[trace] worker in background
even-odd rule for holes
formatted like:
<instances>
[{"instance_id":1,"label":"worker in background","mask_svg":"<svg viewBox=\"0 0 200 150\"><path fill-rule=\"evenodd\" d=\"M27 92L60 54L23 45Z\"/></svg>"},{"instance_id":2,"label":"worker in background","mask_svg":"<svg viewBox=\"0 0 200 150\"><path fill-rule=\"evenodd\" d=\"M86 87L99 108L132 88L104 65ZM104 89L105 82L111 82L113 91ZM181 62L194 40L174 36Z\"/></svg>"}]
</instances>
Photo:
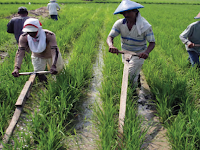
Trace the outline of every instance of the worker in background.
<instances>
[{"instance_id":1,"label":"worker in background","mask_svg":"<svg viewBox=\"0 0 200 150\"><path fill-rule=\"evenodd\" d=\"M115 47L113 42L114 38L120 34L121 36L121 46L122 50L129 51L136 53L136 56L132 56L129 58L125 58L125 54L122 55L122 61L124 62L128 60L129 68L129 73L130 79L134 80L133 81L133 84L137 83L138 77L143 64L145 59L148 58L150 52L154 49L155 45L155 40L151 25L148 23L146 19L142 17L138 9L145 7L143 6L138 3L128 0L123 0L115 11L114 14L121 14L125 17L122 19L120 19L115 22L107 38L107 43L109 47L109 52L118 54L119 52L118 48ZM147 45L147 40L149 43L148 47Z\"/></svg>"},{"instance_id":2,"label":"worker in background","mask_svg":"<svg viewBox=\"0 0 200 150\"><path fill-rule=\"evenodd\" d=\"M49 14L51 18L51 19L58 20L58 12L56 12L60 10L60 6L56 3L56 0L50 0L50 3L47 4L47 9L49 10Z\"/></svg>"},{"instance_id":3,"label":"worker in background","mask_svg":"<svg viewBox=\"0 0 200 150\"><path fill-rule=\"evenodd\" d=\"M32 63L34 68L34 72L43 71L45 70L46 66L50 70L51 74L56 74L62 70L64 66L61 55L58 48L55 35L54 33L48 30L42 28L41 24L39 20L34 18L30 18L25 21L24 25L23 30L24 33L20 36L19 40L18 49L15 62L14 70L11 74L15 77L19 77L19 69L21 68L22 60L25 54L26 48L30 49L32 53L31 57L32 59ZM45 75L38 75L40 81L43 82L41 81L47 82L47 79Z\"/></svg>"},{"instance_id":4,"label":"worker in background","mask_svg":"<svg viewBox=\"0 0 200 150\"><path fill-rule=\"evenodd\" d=\"M200 21L195 21L197 22L194 22L187 26L187 28L181 33L179 37L181 40L184 45L185 43L185 47L189 55L189 59L192 66L193 68L196 63L199 67L199 63L200 47ZM195 17L193 18L195 19L200 19L200 13Z\"/></svg>"},{"instance_id":5,"label":"worker in background","mask_svg":"<svg viewBox=\"0 0 200 150\"><path fill-rule=\"evenodd\" d=\"M18 9L18 13L19 17L15 17L11 19L7 25L7 32L10 33L11 33L15 35L15 40L16 38L17 43L19 43L19 38L22 33L23 33L22 30L24 23L29 17L28 16L28 12L26 7L19 7Z\"/></svg>"}]
</instances>

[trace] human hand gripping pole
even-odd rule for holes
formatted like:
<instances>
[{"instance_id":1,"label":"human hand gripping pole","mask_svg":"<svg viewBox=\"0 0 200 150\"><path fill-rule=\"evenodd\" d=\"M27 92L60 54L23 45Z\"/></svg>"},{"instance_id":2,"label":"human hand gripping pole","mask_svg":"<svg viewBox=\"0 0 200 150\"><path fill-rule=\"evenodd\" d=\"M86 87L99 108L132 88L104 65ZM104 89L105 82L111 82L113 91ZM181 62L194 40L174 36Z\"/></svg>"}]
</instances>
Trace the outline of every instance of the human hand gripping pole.
<instances>
[{"instance_id":1,"label":"human hand gripping pole","mask_svg":"<svg viewBox=\"0 0 200 150\"><path fill-rule=\"evenodd\" d=\"M20 77L22 75L30 75L34 74L39 75L52 73L49 71L38 71L36 72L23 72L19 73Z\"/></svg>"},{"instance_id":2,"label":"human hand gripping pole","mask_svg":"<svg viewBox=\"0 0 200 150\"><path fill-rule=\"evenodd\" d=\"M36 74L39 75L52 73L49 71L45 71L31 72L23 72L19 73L18 70L18 68L15 72L15 69L12 74L13 74L14 77L18 77L22 75L29 75Z\"/></svg>"},{"instance_id":3,"label":"human hand gripping pole","mask_svg":"<svg viewBox=\"0 0 200 150\"><path fill-rule=\"evenodd\" d=\"M114 53L118 54L116 55L121 54L127 54L132 56L136 56L140 58L147 59L149 55L149 53L145 52L140 53L136 53L131 51L123 50L119 50L115 47L114 46L110 46L109 48L109 52Z\"/></svg>"},{"instance_id":4,"label":"human hand gripping pole","mask_svg":"<svg viewBox=\"0 0 200 150\"><path fill-rule=\"evenodd\" d=\"M19 68L17 67L15 67L14 72L13 70L12 74L14 77L18 77L19 75Z\"/></svg>"},{"instance_id":5,"label":"human hand gripping pole","mask_svg":"<svg viewBox=\"0 0 200 150\"><path fill-rule=\"evenodd\" d=\"M109 52L114 53L118 54L116 55L121 54L127 54L132 56L136 56L140 58L147 59L149 55L147 52L138 53L138 54L134 52L125 50L119 50L116 48L111 48L113 49L109 48Z\"/></svg>"},{"instance_id":6,"label":"human hand gripping pole","mask_svg":"<svg viewBox=\"0 0 200 150\"><path fill-rule=\"evenodd\" d=\"M51 74L57 74L58 72L56 68L56 65L52 65L50 70Z\"/></svg>"},{"instance_id":7,"label":"human hand gripping pole","mask_svg":"<svg viewBox=\"0 0 200 150\"><path fill-rule=\"evenodd\" d=\"M198 47L200 47L200 44L189 43L191 44L187 45L189 48Z\"/></svg>"},{"instance_id":8,"label":"human hand gripping pole","mask_svg":"<svg viewBox=\"0 0 200 150\"><path fill-rule=\"evenodd\" d=\"M138 56L139 58L139 55L133 52L125 50L119 50L115 47L109 47L109 52L114 53L118 54L116 55L121 54L129 54L133 56Z\"/></svg>"}]
</instances>

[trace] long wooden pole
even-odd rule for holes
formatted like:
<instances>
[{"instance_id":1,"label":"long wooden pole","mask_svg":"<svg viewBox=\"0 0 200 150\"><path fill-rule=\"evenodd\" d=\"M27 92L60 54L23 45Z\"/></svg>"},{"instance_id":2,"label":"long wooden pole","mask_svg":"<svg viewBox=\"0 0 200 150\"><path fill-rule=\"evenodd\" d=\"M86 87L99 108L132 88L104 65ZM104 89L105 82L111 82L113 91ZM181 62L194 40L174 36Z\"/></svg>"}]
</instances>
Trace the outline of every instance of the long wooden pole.
<instances>
[{"instance_id":1,"label":"long wooden pole","mask_svg":"<svg viewBox=\"0 0 200 150\"><path fill-rule=\"evenodd\" d=\"M122 82L121 93L120 102L119 117L119 129L118 127L119 136L121 136L122 138L123 134L124 118L125 118L126 106L127 93L128 83L129 67L128 61L125 61L124 65L123 74Z\"/></svg>"},{"instance_id":2,"label":"long wooden pole","mask_svg":"<svg viewBox=\"0 0 200 150\"><path fill-rule=\"evenodd\" d=\"M4 142L2 143L6 143L10 140L9 139L13 132L18 121L20 116L23 109L23 107L27 98L28 98L30 94L29 94L33 83L35 80L36 74L32 74L29 79L26 83L22 91L21 92L19 97L15 105L16 105L16 108L14 114L10 123L8 127L9 128L7 128L2 141ZM0 149L3 149L3 144L1 144L0 147Z\"/></svg>"}]
</instances>

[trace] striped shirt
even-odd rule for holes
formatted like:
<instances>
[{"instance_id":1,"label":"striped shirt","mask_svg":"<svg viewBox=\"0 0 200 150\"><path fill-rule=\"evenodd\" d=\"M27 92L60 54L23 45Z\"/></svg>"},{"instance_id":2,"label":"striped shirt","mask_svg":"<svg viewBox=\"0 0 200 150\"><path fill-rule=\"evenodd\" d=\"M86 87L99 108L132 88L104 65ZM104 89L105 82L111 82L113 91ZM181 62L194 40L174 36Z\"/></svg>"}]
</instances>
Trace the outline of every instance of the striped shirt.
<instances>
[{"instance_id":1,"label":"striped shirt","mask_svg":"<svg viewBox=\"0 0 200 150\"><path fill-rule=\"evenodd\" d=\"M131 30L131 32L128 28L126 21L126 19L118 19L114 24L109 34L109 36L114 37L119 36L117 35L121 34L121 45L122 49L136 52L138 51L145 50L147 47L147 41L150 42L155 42L155 40L153 32L151 27L150 27L144 32L140 35L139 36L138 31L135 24L133 26Z\"/></svg>"},{"instance_id":2,"label":"striped shirt","mask_svg":"<svg viewBox=\"0 0 200 150\"><path fill-rule=\"evenodd\" d=\"M49 11L49 15L58 15L57 10L57 9L60 10L60 6L55 2L50 2L52 3L48 3L47 8Z\"/></svg>"}]
</instances>

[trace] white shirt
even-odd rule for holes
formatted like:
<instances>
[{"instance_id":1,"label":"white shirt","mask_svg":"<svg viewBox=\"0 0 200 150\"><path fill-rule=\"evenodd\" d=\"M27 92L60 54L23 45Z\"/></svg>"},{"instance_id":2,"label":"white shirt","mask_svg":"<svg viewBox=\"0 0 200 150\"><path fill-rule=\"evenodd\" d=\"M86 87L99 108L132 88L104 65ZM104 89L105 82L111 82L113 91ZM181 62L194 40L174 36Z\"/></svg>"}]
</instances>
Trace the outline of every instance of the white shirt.
<instances>
[{"instance_id":1,"label":"white shirt","mask_svg":"<svg viewBox=\"0 0 200 150\"><path fill-rule=\"evenodd\" d=\"M49 15L58 15L57 11L57 7L60 11L60 9L59 5L55 2L50 2L52 3L48 3L47 8L49 11Z\"/></svg>"},{"instance_id":2,"label":"white shirt","mask_svg":"<svg viewBox=\"0 0 200 150\"><path fill-rule=\"evenodd\" d=\"M185 43L186 50L189 51L194 51L199 54L200 54L200 47L196 47L190 48L189 49L188 44L192 43L191 42L195 44L200 44L200 21L195 21L197 22L194 22L187 26L187 28L181 33L179 37L181 40L184 45Z\"/></svg>"}]
</instances>

